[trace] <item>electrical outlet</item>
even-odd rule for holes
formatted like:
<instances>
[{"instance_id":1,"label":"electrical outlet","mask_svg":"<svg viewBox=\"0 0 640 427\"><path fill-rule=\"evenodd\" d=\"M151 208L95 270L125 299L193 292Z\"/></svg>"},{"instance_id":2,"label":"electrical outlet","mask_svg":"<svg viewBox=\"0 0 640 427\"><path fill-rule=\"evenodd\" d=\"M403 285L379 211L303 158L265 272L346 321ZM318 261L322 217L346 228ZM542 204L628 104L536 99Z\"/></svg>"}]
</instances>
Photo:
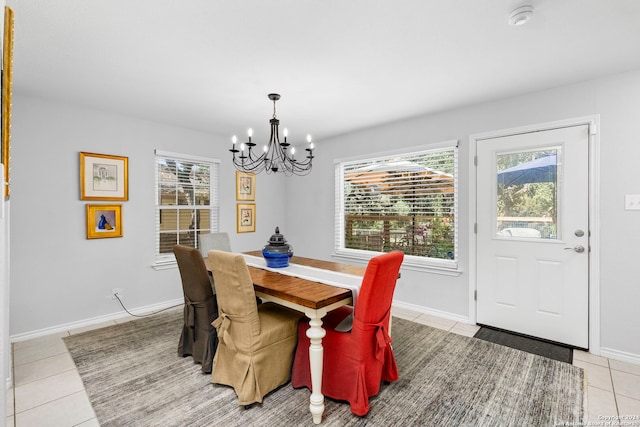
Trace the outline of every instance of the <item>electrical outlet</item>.
<instances>
[{"instance_id":1,"label":"electrical outlet","mask_svg":"<svg viewBox=\"0 0 640 427\"><path fill-rule=\"evenodd\" d=\"M116 296L121 299L123 298L123 293L121 288L113 288L112 291L112 299L115 300L117 299Z\"/></svg>"}]
</instances>

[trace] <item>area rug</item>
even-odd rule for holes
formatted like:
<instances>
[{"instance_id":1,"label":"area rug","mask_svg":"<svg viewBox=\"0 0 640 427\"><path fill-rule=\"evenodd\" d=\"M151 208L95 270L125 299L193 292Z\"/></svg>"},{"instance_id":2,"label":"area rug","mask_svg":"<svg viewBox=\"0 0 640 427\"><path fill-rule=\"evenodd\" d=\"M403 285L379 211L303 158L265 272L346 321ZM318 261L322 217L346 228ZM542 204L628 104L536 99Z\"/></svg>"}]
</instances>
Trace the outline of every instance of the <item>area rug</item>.
<instances>
[{"instance_id":1,"label":"area rug","mask_svg":"<svg viewBox=\"0 0 640 427\"><path fill-rule=\"evenodd\" d=\"M563 345L541 340L491 327L483 326L475 333L474 337L498 344L546 357L563 362L571 364L573 360L573 349Z\"/></svg>"},{"instance_id":2,"label":"area rug","mask_svg":"<svg viewBox=\"0 0 640 427\"><path fill-rule=\"evenodd\" d=\"M398 318L393 318L393 344L401 379L388 385L383 385L379 394L370 400L372 410L363 418L350 413L348 404L326 399L322 426L527 426L580 425L585 418L584 372L578 367L470 337L461 336ZM266 396L262 404L245 409L238 406L235 394L231 388L210 383L210 375L205 375L190 357L178 358L177 349L182 323L182 313L170 312L63 338L75 362L101 426L284 426L313 425L308 408L310 392L306 389L293 389L288 383Z\"/></svg>"}]
</instances>

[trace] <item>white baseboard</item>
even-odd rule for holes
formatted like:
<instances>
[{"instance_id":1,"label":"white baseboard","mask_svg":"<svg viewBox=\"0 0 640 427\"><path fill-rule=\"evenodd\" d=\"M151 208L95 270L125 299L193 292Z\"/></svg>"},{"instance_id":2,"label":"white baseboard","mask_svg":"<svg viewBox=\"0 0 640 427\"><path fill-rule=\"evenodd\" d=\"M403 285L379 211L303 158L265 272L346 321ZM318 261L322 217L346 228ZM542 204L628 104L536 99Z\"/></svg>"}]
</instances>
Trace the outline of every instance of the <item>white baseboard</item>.
<instances>
[{"instance_id":1,"label":"white baseboard","mask_svg":"<svg viewBox=\"0 0 640 427\"><path fill-rule=\"evenodd\" d=\"M63 324L28 332L10 336L10 341L15 342L27 340L83 327L91 326L109 321L125 318L129 316L128 312L122 311L118 312L74 322ZM422 314L427 314L463 323L472 324L468 317L460 315L404 302L394 301L393 306L399 308L410 310ZM607 348L600 348L600 355L612 359L633 364L640 365L640 355ZM129 310L132 314L141 315L152 313L156 311L183 304L183 299L178 299ZM12 387L12 378L6 378L6 388Z\"/></svg>"},{"instance_id":2,"label":"white baseboard","mask_svg":"<svg viewBox=\"0 0 640 427\"><path fill-rule=\"evenodd\" d=\"M618 350L607 348L600 348L600 356L606 357L612 359L637 365L640 365L640 355L631 353L625 352Z\"/></svg>"},{"instance_id":3,"label":"white baseboard","mask_svg":"<svg viewBox=\"0 0 640 427\"><path fill-rule=\"evenodd\" d=\"M469 324L473 324L467 316L463 316L456 314L438 310L425 307L403 302L393 301L393 307L405 309L417 312L421 314L427 314L451 320L458 322Z\"/></svg>"},{"instance_id":4,"label":"white baseboard","mask_svg":"<svg viewBox=\"0 0 640 427\"><path fill-rule=\"evenodd\" d=\"M13 369L9 368L6 379L6 388L8 389L14 387ZM8 362L8 366L12 367L13 365L13 357L12 352L9 352L8 357L9 358Z\"/></svg>"},{"instance_id":5,"label":"white baseboard","mask_svg":"<svg viewBox=\"0 0 640 427\"><path fill-rule=\"evenodd\" d=\"M125 311L121 311L105 315L68 323L10 336L10 341L13 342L23 341L70 330L94 325L114 320L125 318L131 316ZM183 304L184 300L182 298L128 310L133 314L142 315L152 313L156 311Z\"/></svg>"}]
</instances>

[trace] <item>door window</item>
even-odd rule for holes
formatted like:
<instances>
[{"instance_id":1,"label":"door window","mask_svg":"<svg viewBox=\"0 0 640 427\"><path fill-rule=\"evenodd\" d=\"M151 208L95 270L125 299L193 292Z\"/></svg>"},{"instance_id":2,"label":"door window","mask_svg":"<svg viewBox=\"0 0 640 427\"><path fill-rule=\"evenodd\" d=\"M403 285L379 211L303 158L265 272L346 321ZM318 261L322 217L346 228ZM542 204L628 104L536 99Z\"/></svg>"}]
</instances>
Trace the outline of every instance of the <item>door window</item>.
<instances>
[{"instance_id":1,"label":"door window","mask_svg":"<svg viewBox=\"0 0 640 427\"><path fill-rule=\"evenodd\" d=\"M540 149L496 154L496 236L500 238L529 239L560 239L557 220L558 216L558 178L561 172L560 168L562 152L561 147L547 147Z\"/></svg>"}]
</instances>

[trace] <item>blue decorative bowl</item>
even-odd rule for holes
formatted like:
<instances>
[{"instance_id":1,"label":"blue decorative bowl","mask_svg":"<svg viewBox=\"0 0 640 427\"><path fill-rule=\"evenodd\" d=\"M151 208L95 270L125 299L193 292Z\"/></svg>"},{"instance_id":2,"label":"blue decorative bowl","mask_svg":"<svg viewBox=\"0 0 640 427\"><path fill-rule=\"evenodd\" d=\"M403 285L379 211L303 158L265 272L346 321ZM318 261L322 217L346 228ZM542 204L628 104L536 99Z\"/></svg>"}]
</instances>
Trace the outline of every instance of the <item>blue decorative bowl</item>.
<instances>
[{"instance_id":1,"label":"blue decorative bowl","mask_svg":"<svg viewBox=\"0 0 640 427\"><path fill-rule=\"evenodd\" d=\"M273 268L283 268L289 266L289 261L293 253L284 253L272 252L264 250L263 249L262 253L268 267Z\"/></svg>"}]
</instances>

